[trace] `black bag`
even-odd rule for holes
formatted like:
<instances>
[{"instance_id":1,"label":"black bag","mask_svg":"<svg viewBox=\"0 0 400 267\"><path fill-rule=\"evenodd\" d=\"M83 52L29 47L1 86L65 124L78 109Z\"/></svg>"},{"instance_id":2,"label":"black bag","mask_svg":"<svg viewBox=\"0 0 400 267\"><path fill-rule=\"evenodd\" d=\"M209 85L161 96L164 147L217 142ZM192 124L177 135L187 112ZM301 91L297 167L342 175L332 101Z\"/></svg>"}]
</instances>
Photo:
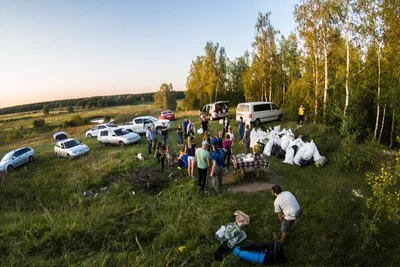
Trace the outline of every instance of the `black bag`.
<instances>
[{"instance_id":1,"label":"black bag","mask_svg":"<svg viewBox=\"0 0 400 267\"><path fill-rule=\"evenodd\" d=\"M276 158L279 158L284 159L285 157L286 151L282 149L280 149L276 154Z\"/></svg>"},{"instance_id":2,"label":"black bag","mask_svg":"<svg viewBox=\"0 0 400 267\"><path fill-rule=\"evenodd\" d=\"M275 144L272 146L271 153L271 155L276 155L280 149L280 146Z\"/></svg>"},{"instance_id":3,"label":"black bag","mask_svg":"<svg viewBox=\"0 0 400 267\"><path fill-rule=\"evenodd\" d=\"M304 167L305 166L314 164L314 160L313 159L307 160L301 159L299 163L300 167Z\"/></svg>"}]
</instances>

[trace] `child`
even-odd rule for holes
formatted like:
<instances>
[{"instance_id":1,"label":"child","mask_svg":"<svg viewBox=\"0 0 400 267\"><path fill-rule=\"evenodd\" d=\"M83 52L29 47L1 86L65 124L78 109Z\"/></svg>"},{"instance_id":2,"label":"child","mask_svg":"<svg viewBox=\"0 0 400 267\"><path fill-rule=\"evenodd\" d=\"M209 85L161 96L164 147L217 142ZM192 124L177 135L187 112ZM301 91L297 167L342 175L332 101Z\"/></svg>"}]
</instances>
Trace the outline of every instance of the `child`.
<instances>
[{"instance_id":1,"label":"child","mask_svg":"<svg viewBox=\"0 0 400 267\"><path fill-rule=\"evenodd\" d=\"M180 146L178 147L183 146L183 126L181 125L180 124L177 130L178 138L178 146Z\"/></svg>"},{"instance_id":2,"label":"child","mask_svg":"<svg viewBox=\"0 0 400 267\"><path fill-rule=\"evenodd\" d=\"M159 164L161 160L161 169L164 170L165 155L166 154L165 147L166 146L163 146L161 142L158 142L157 148L156 150L157 164Z\"/></svg>"},{"instance_id":3,"label":"child","mask_svg":"<svg viewBox=\"0 0 400 267\"><path fill-rule=\"evenodd\" d=\"M180 156L178 158L178 163L179 167L178 167L179 169L183 168L187 169L188 167L188 156L186 152L186 150L184 147L183 151L180 152Z\"/></svg>"},{"instance_id":4,"label":"child","mask_svg":"<svg viewBox=\"0 0 400 267\"><path fill-rule=\"evenodd\" d=\"M170 153L170 146L167 146L166 149L165 153L167 160L168 165L169 167L173 167L173 159Z\"/></svg>"}]
</instances>

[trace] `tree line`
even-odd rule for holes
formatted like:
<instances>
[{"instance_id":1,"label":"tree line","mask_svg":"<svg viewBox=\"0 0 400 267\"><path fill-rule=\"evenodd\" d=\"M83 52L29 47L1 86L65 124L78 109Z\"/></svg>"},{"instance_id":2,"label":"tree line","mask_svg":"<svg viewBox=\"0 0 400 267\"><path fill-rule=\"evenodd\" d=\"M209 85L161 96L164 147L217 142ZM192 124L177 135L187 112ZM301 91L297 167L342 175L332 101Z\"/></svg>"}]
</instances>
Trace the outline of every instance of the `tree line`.
<instances>
[{"instance_id":1,"label":"tree line","mask_svg":"<svg viewBox=\"0 0 400 267\"><path fill-rule=\"evenodd\" d=\"M0 108L0 115L14 113L34 111L43 110L47 110L47 114L51 110L64 108L69 111L76 109L85 109L97 107L103 107L125 105L132 105L139 104L145 102L154 102L154 93L144 93L142 94L131 94L121 95L103 96L99 96L83 98L59 100L21 105L12 107ZM182 91L176 91L176 99L183 99L186 94Z\"/></svg>"},{"instance_id":2,"label":"tree line","mask_svg":"<svg viewBox=\"0 0 400 267\"><path fill-rule=\"evenodd\" d=\"M316 122L334 125L358 139L363 139L370 136L379 141L384 137L393 145L395 132L398 131L399 119L396 113L400 107L399 87L400 83L400 4L397 0L302 0L295 8L294 15L297 28L287 36L281 34L271 23L271 13L259 13L255 25L255 34L251 51L245 51L243 55L231 60L227 57L225 49L217 43L207 42L204 51L204 55L197 56L192 62L187 80L186 105L191 108L198 108L205 103L217 100L230 100L232 105L242 101L272 101L280 105L288 112L295 113L300 103L306 107L308 120Z\"/></svg>"}]
</instances>

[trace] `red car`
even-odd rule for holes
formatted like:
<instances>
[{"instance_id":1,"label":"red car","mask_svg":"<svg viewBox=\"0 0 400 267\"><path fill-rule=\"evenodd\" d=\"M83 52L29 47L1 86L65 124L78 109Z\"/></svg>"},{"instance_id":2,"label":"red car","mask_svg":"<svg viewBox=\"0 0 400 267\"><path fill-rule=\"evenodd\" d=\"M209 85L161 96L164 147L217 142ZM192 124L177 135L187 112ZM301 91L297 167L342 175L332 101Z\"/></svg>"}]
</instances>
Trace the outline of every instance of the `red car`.
<instances>
[{"instance_id":1,"label":"red car","mask_svg":"<svg viewBox=\"0 0 400 267\"><path fill-rule=\"evenodd\" d=\"M176 120L175 119L175 115L172 111L168 110L166 111L162 111L160 117L159 115L159 119L164 119L172 121Z\"/></svg>"}]
</instances>

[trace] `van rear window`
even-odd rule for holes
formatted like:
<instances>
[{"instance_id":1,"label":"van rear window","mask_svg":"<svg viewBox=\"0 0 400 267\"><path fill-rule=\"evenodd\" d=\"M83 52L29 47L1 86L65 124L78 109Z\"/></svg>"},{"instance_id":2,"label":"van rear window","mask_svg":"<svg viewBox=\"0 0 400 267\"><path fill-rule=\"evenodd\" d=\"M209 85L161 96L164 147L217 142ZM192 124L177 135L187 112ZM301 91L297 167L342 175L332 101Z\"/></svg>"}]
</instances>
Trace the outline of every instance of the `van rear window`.
<instances>
[{"instance_id":1,"label":"van rear window","mask_svg":"<svg viewBox=\"0 0 400 267\"><path fill-rule=\"evenodd\" d=\"M237 112L249 112L249 105L238 105L237 110Z\"/></svg>"}]
</instances>

